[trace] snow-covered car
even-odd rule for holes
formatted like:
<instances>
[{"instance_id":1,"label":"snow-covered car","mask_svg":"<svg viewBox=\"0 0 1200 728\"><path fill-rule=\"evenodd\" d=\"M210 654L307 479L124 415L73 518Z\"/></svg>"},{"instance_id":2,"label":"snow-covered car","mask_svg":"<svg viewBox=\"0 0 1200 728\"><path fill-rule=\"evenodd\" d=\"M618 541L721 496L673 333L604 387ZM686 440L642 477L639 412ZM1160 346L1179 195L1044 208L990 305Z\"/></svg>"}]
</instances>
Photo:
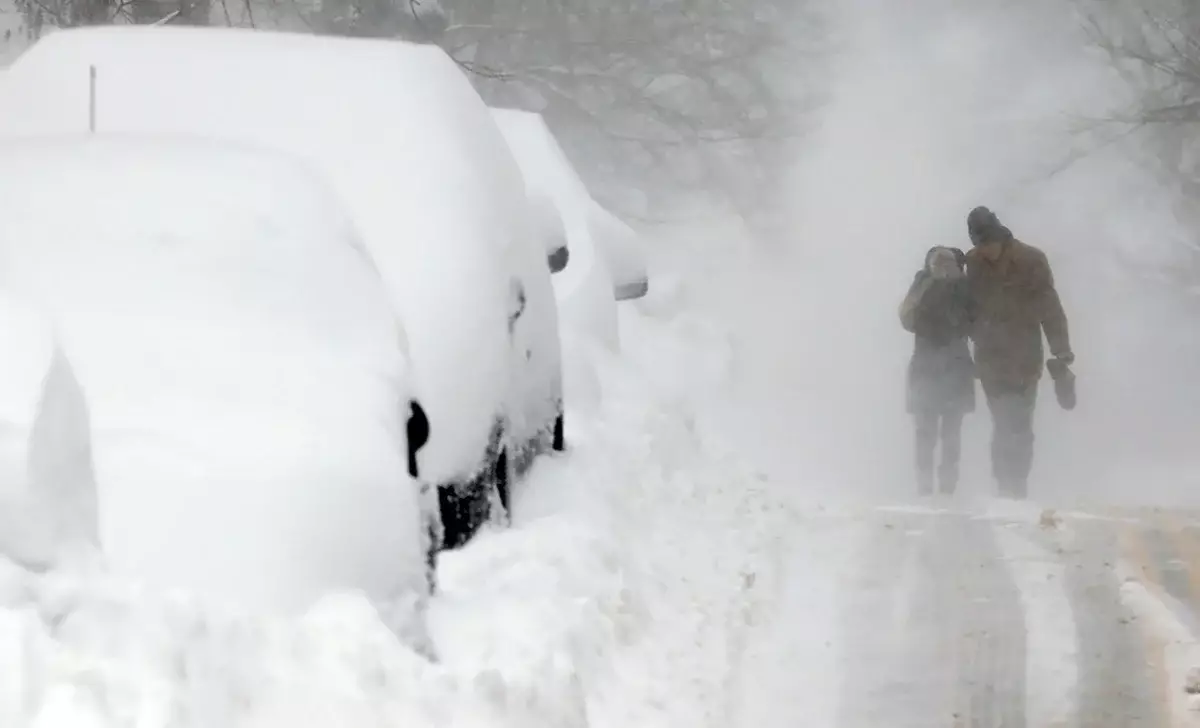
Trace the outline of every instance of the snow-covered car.
<instances>
[{"instance_id":1,"label":"snow-covered car","mask_svg":"<svg viewBox=\"0 0 1200 728\"><path fill-rule=\"evenodd\" d=\"M5 513L48 514L56 500L78 510L94 498L94 524L74 523L76 541L92 532L110 569L158 590L180 590L254 609L300 611L330 592L350 590L382 602L428 593L428 515L437 507L407 468L406 425L413 407L404 335L373 262L334 193L320 175L292 157L236 144L191 138L64 135L0 142L0 298L2 339L10 346L0 363L5 388L34 385L45 390L4 403L19 414L18 427L4 430L0 464L10 477L3 485ZM16 558L53 559L54 551L10 543Z\"/></svg>"},{"instance_id":2,"label":"snow-covered car","mask_svg":"<svg viewBox=\"0 0 1200 728\"><path fill-rule=\"evenodd\" d=\"M492 107L491 112L520 166L531 198L550 200L558 212L566 231L570 256L575 256L580 249L589 246L594 248L605 265L613 282L613 297L619 301L639 298L647 294L649 285L646 262L637 232L594 199L540 114L513 109Z\"/></svg>"},{"instance_id":3,"label":"snow-covered car","mask_svg":"<svg viewBox=\"0 0 1200 728\"><path fill-rule=\"evenodd\" d=\"M462 544L486 518L505 519L509 485L540 452L564 449L561 361L557 313L544 238L534 226L519 170L484 104L456 63L437 47L400 42L233 29L108 27L59 31L38 41L10 66L0 86L0 134L83 131L92 123L102 132L184 132L254 143L295 154L313 163L330 180L360 230L408 335L412 382L430 423L431 437L419 456L422 477L439 486L446 547Z\"/></svg>"},{"instance_id":4,"label":"snow-covered car","mask_svg":"<svg viewBox=\"0 0 1200 728\"><path fill-rule=\"evenodd\" d=\"M582 184L537 114L493 108L492 113L522 171L530 204L529 210L539 232L547 241L546 250L561 244L565 252L561 267L553 271L553 282L563 335L584 335L615 352L619 347L618 323L615 299L615 287L607 263L599 256L585 216L577 215L578 207L565 200L578 199Z\"/></svg>"}]
</instances>

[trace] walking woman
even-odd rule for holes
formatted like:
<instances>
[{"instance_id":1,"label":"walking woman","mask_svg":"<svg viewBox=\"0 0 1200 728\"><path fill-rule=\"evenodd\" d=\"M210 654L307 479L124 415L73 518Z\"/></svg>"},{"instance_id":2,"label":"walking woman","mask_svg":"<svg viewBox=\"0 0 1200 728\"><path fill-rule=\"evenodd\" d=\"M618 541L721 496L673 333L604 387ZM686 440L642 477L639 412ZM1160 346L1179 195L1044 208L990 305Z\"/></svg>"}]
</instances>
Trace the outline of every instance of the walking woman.
<instances>
[{"instance_id":1,"label":"walking woman","mask_svg":"<svg viewBox=\"0 0 1200 728\"><path fill-rule=\"evenodd\" d=\"M941 461L937 471L939 492L950 495L957 487L961 446L961 427L964 416L975 409L974 367L967 341L973 319L973 305L965 274L966 256L960 249L937 246L928 252L900 308L902 326L914 335L914 347L908 370L907 387L907 408L915 423L915 454L918 490L923 496L934 491L934 457L937 444L941 442Z\"/></svg>"}]
</instances>

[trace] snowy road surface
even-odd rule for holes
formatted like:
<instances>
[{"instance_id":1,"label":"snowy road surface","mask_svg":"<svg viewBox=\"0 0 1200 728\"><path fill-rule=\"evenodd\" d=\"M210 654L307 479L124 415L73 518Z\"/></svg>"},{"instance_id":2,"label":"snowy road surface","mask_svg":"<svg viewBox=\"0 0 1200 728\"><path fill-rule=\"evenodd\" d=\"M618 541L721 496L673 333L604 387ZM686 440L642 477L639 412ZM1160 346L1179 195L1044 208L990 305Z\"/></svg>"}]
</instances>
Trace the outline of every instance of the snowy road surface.
<instances>
[{"instance_id":1,"label":"snowy road surface","mask_svg":"<svg viewBox=\"0 0 1200 728\"><path fill-rule=\"evenodd\" d=\"M995 501L976 504L880 507L827 512L820 527L807 529L807 543L790 566L794 581L771 628L762 633L746 667L757 685L745 694L745 725L805 725L843 728L965 726L1048 728L1095 726L1200 726L1188 689L1189 671L1200 663L1196 638L1200 599L1200 515L1181 511L1109 510L1085 514L1044 510L1035 505Z\"/></svg>"}]
</instances>

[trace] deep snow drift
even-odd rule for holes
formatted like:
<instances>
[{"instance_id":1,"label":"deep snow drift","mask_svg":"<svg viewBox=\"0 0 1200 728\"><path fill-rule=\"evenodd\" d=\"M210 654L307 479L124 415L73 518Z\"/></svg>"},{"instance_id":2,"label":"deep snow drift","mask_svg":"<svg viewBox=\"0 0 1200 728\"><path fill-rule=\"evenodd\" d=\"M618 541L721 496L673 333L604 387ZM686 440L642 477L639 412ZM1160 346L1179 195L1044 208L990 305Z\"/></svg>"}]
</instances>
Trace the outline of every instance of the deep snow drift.
<instances>
[{"instance_id":1,"label":"deep snow drift","mask_svg":"<svg viewBox=\"0 0 1200 728\"><path fill-rule=\"evenodd\" d=\"M677 375L709 346L666 302L649 300L646 314L624 310L628 346L654 355L658 370L615 358L597 362L606 396L596 418L568 417L571 451L539 462L515 495L515 527L505 531L486 531L460 552L444 555L439 568L442 593L430 604L429 623L442 662L432 665L394 637L368 602L334 596L296 620L264 620L174 599L148 598L86 563L39 576L6 562L0 572L0 720L5 726L120 725L125 721L232 727L436 725L474 726L727 726L740 713L739 669L755 626L770 618L780 585L784 542L795 515L773 490L728 454L695 418L690 392L718 385L726 371ZM675 371L672 390L659 384Z\"/></svg>"}]
</instances>

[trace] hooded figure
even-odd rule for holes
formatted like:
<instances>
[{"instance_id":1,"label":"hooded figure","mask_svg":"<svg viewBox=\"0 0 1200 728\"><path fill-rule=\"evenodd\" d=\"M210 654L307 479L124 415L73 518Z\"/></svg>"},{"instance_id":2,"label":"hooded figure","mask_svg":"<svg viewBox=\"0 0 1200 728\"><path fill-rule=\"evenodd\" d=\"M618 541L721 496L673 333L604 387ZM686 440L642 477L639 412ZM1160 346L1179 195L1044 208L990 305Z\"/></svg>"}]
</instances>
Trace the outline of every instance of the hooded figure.
<instances>
[{"instance_id":1,"label":"hooded figure","mask_svg":"<svg viewBox=\"0 0 1200 728\"><path fill-rule=\"evenodd\" d=\"M1041 250L1017 240L988 207L977 207L968 214L968 233L974 247L967 255L967 274L976 315L971 334L978 373L993 418L992 469L1003 496L1024 497L1027 493L1027 480L1031 469L1034 443L1033 416L1044 359L1043 332L1055 359L1052 368L1065 370L1074 359L1070 346L1067 320L1056 288L1048 259Z\"/></svg>"},{"instance_id":2,"label":"hooded figure","mask_svg":"<svg viewBox=\"0 0 1200 728\"><path fill-rule=\"evenodd\" d=\"M965 256L961 250L945 247L934 247L927 253L924 266L917 274L899 310L902 327L914 334L914 347L908 370L907 395L907 410L913 416L916 431L915 450L919 492L925 494L932 493L934 450L941 439L941 462L937 475L941 492L953 494L958 481L962 418L975 408L974 369L967 341L973 320L972 301L964 272Z\"/></svg>"}]
</instances>

